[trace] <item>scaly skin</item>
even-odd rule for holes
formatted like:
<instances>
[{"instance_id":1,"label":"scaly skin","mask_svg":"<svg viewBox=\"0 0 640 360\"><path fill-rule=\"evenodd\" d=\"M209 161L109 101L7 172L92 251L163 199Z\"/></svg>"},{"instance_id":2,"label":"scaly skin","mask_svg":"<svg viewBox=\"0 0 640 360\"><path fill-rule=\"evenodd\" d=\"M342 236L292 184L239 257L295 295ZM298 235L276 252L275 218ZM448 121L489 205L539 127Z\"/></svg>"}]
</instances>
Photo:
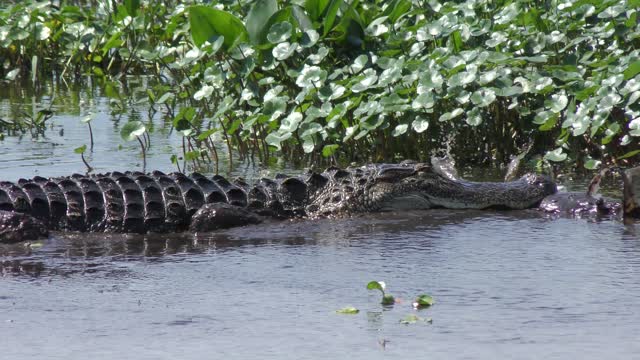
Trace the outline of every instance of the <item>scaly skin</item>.
<instances>
[{"instance_id":1,"label":"scaly skin","mask_svg":"<svg viewBox=\"0 0 640 360\"><path fill-rule=\"evenodd\" d=\"M451 180L432 170L429 165L411 162L405 162L398 164L380 164L346 169L330 168L321 174L312 172L300 177L277 175L275 179L261 179L251 187L241 179L231 182L220 176L209 178L199 174L185 175L180 173L164 174L157 171L147 174L135 172L102 174L89 176L77 175L49 179L38 177L28 180L21 179L18 183L0 182L0 214L7 220L15 213L16 219L5 222L18 229L17 224L42 224L45 229L70 231L113 232L169 232L186 230L191 225L191 231L209 231L214 229L259 222L259 215L283 218L296 217L319 217L364 212L441 207L461 209L471 208L476 209L490 208L519 209L534 207L546 196L556 192L555 184L545 177L527 175L516 181L500 183ZM33 231L22 236L16 235L0 237L0 241L13 241L41 236L43 232ZM11 233L9 225L6 232Z\"/></svg>"}]
</instances>

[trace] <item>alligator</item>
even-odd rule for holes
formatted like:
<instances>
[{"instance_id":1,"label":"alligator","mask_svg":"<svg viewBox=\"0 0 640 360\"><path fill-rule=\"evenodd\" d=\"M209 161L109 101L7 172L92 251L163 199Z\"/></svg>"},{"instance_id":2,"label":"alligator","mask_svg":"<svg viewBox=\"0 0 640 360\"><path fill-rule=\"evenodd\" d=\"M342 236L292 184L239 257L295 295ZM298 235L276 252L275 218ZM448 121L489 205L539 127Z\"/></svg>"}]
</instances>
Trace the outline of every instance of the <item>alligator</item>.
<instances>
[{"instance_id":1,"label":"alligator","mask_svg":"<svg viewBox=\"0 0 640 360\"><path fill-rule=\"evenodd\" d=\"M367 212L436 208L469 209L525 209L535 207L546 197L557 192L556 185L547 177L528 173L517 180L506 182L473 182L451 177L429 164L409 161L396 164L376 164L345 168L330 167L321 173L312 172L296 177L276 175L274 179L261 179L251 186L241 178L230 181L219 175L209 177L196 173L191 174L152 172L115 172L93 175L73 175L64 177L21 179L16 183L0 181L0 242L16 242L48 236L48 231L104 232L125 232L130 233L191 231L200 232L257 223L266 218L315 218Z\"/></svg>"}]
</instances>

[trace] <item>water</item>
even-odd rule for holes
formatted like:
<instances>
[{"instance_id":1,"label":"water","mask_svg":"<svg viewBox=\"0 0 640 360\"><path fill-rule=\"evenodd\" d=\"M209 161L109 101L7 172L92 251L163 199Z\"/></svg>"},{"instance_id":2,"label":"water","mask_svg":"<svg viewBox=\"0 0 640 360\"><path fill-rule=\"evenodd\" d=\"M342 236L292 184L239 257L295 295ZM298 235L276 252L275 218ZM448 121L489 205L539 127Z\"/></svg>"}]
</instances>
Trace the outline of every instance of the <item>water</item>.
<instances>
[{"instance_id":1,"label":"water","mask_svg":"<svg viewBox=\"0 0 640 360\"><path fill-rule=\"evenodd\" d=\"M23 245L2 247L3 275L0 285L0 338L3 343L3 359L46 358L50 359L117 358L162 359L243 358L282 359L354 358L363 359L422 355L437 359L496 359L631 358L640 351L640 312L637 308L640 291L640 245L635 229L614 221L593 223L582 220L546 219L534 212L494 213L435 210L419 212L378 215L341 219L264 224L201 236L151 236L57 235L30 250ZM369 280L385 280L389 292L403 301L390 308L381 307L379 293L364 289ZM413 311L411 300L420 293L432 294L437 302L431 309ZM403 325L400 320L411 313L434 321ZM353 305L362 311L356 315L338 315L334 310Z\"/></svg>"},{"instance_id":2,"label":"water","mask_svg":"<svg viewBox=\"0 0 640 360\"><path fill-rule=\"evenodd\" d=\"M434 359L567 359L634 358L640 351L640 245L637 227L614 221L592 222L587 220L549 219L534 211L508 212L432 210L325 220L275 222L196 236L190 234L158 235L53 234L49 239L29 244L0 245L0 358L5 359L248 359L311 359L338 358L361 359L426 357ZM72 149L88 142L86 126L79 121L85 109L69 110L65 103L56 105L56 115L44 138L10 137L0 142L0 171L3 180L84 172L84 166ZM119 137L119 125L135 112L113 117L104 98L79 91L57 96L57 100L76 97L99 110L93 122L97 145L89 159L97 171L140 169L141 161L136 143L124 143ZM161 118L156 116L148 167L171 172L170 154L179 151L180 139L170 135ZM47 102L45 97L25 91L24 96L0 98L0 113L4 118L16 112L14 108ZM370 280L386 281L389 292L402 301L391 307L381 307L379 292L365 290ZM415 311L410 302L421 293L433 295L437 303L430 309ZM434 320L406 325L399 322L409 313ZM359 308L359 315L341 315L334 312L348 305ZM232 174L261 175L262 170L237 168Z\"/></svg>"}]
</instances>

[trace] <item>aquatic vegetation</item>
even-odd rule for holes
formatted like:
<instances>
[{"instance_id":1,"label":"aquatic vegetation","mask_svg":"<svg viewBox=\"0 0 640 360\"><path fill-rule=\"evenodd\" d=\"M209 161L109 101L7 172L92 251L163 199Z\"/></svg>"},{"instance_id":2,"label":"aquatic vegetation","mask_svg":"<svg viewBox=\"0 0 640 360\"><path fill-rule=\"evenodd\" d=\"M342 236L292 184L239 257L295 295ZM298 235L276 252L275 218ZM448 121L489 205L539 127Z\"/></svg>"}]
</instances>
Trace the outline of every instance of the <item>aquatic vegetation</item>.
<instances>
[{"instance_id":1,"label":"aquatic vegetation","mask_svg":"<svg viewBox=\"0 0 640 360\"><path fill-rule=\"evenodd\" d=\"M150 141L147 135L147 130L145 126L142 122L138 121L131 121L124 125L121 129L121 136L123 140L128 141L132 141L137 140L140 145L143 158L143 172L146 171L146 150L150 145Z\"/></svg>"},{"instance_id":2,"label":"aquatic vegetation","mask_svg":"<svg viewBox=\"0 0 640 360\"><path fill-rule=\"evenodd\" d=\"M420 294L413 303L414 308L426 308L431 306L434 304L434 300L432 296L425 294Z\"/></svg>"},{"instance_id":3,"label":"aquatic vegetation","mask_svg":"<svg viewBox=\"0 0 640 360\"><path fill-rule=\"evenodd\" d=\"M378 290L381 292L382 296L381 304L384 305L392 305L394 304L396 300L395 299L392 295L385 293L386 284L382 281L372 281L367 284L367 289L370 290Z\"/></svg>"},{"instance_id":4,"label":"aquatic vegetation","mask_svg":"<svg viewBox=\"0 0 640 360\"><path fill-rule=\"evenodd\" d=\"M350 307L345 307L336 311L336 313L341 314L345 314L352 315L357 314L361 311L360 310L354 307L348 306Z\"/></svg>"},{"instance_id":5,"label":"aquatic vegetation","mask_svg":"<svg viewBox=\"0 0 640 360\"><path fill-rule=\"evenodd\" d=\"M422 322L431 323L433 322L432 318L425 318L418 316L414 314L409 314L399 321L402 324L408 325L417 323L418 322Z\"/></svg>"},{"instance_id":6,"label":"aquatic vegetation","mask_svg":"<svg viewBox=\"0 0 640 360\"><path fill-rule=\"evenodd\" d=\"M153 75L161 83L145 89L150 114L160 111L184 141L182 159L194 165L217 159L217 146L224 142L229 154L269 162L275 154L302 161L387 161L399 158L426 158L449 141L458 162L504 164L526 144L534 143L532 153L543 155L542 161L570 162L587 169L637 156L640 127L640 0L572 1L476 0L467 2L402 0L369 2L338 0L311 0L292 2L269 0L217 1L204 5L197 1L159 3L129 0L122 3L100 2L97 7L84 6L82 1L66 2L59 8L48 2L25 2L0 9L0 57L5 58L0 74L7 82L71 79L90 74L100 82L114 112L124 113L129 103L117 90L125 75ZM0 132L10 135L22 127L13 119L0 122Z\"/></svg>"}]
</instances>

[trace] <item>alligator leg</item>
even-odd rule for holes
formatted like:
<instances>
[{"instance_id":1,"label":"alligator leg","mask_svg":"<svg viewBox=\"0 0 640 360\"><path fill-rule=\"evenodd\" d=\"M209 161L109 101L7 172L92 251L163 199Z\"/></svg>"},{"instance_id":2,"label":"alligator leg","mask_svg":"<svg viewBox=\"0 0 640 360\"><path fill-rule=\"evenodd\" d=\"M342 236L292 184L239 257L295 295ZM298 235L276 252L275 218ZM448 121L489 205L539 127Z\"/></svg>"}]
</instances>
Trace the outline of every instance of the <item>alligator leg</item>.
<instances>
[{"instance_id":1,"label":"alligator leg","mask_svg":"<svg viewBox=\"0 0 640 360\"><path fill-rule=\"evenodd\" d=\"M14 243L29 240L36 240L36 239L48 236L48 231L43 222L30 215L18 212L10 211L0 210L0 243Z\"/></svg>"},{"instance_id":2,"label":"alligator leg","mask_svg":"<svg viewBox=\"0 0 640 360\"><path fill-rule=\"evenodd\" d=\"M262 220L260 216L243 207L232 205L225 203L213 203L203 205L192 217L190 227L190 232L207 232L215 230L260 223Z\"/></svg>"}]
</instances>

